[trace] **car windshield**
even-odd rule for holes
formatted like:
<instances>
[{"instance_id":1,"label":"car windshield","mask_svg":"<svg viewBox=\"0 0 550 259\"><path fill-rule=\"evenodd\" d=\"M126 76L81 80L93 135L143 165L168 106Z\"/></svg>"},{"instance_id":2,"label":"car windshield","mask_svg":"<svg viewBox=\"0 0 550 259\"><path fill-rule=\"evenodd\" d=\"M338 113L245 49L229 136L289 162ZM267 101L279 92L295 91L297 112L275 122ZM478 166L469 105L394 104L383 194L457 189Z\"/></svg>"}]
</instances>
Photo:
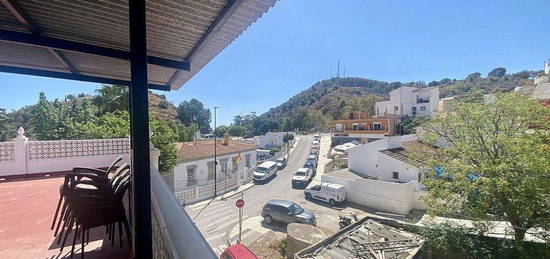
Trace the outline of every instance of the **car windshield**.
<instances>
[{"instance_id":1,"label":"car windshield","mask_svg":"<svg viewBox=\"0 0 550 259\"><path fill-rule=\"evenodd\" d=\"M269 170L267 168L261 167L257 167L256 170L258 172L265 173Z\"/></svg>"},{"instance_id":2,"label":"car windshield","mask_svg":"<svg viewBox=\"0 0 550 259\"><path fill-rule=\"evenodd\" d=\"M302 208L296 204L292 204L289 208L291 212L295 215L300 214L304 211L303 208Z\"/></svg>"},{"instance_id":3,"label":"car windshield","mask_svg":"<svg viewBox=\"0 0 550 259\"><path fill-rule=\"evenodd\" d=\"M278 157L277 162L281 162L281 164L284 160L284 158L279 158Z\"/></svg>"},{"instance_id":4,"label":"car windshield","mask_svg":"<svg viewBox=\"0 0 550 259\"><path fill-rule=\"evenodd\" d=\"M307 174L305 172L301 171L297 171L295 174L295 176L304 176Z\"/></svg>"}]
</instances>

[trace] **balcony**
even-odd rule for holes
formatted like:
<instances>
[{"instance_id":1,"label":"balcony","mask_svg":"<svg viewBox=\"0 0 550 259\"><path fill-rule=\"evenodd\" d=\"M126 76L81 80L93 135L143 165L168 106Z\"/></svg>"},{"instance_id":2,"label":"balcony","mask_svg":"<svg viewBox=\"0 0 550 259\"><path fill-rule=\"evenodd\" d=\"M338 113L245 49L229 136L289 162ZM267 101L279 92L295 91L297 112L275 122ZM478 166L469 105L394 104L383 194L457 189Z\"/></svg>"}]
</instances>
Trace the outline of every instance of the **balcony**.
<instances>
[{"instance_id":1,"label":"balcony","mask_svg":"<svg viewBox=\"0 0 550 259\"><path fill-rule=\"evenodd\" d=\"M4 258L66 258L70 257L74 234L69 234L63 250L53 236L54 232L50 228L59 197L59 188L63 183L65 173L75 166L84 166L100 168L107 167L113 158L122 155L127 162L130 152L128 139L67 140L63 141L28 141L22 134L12 142L0 142L0 173L4 174L0 181L0 192L3 198L0 208L0 246ZM150 151L152 164L151 174L153 253L155 258L216 258L215 254L155 168L159 151L152 146ZM84 245L84 258L130 258L132 253L125 234L121 248L118 236L114 237L114 247L105 232L106 227L96 227L90 231L89 242ZM81 257L81 243L77 238L75 246L75 258ZM127 213L130 211L128 207L128 192L124 198Z\"/></svg>"},{"instance_id":2,"label":"balcony","mask_svg":"<svg viewBox=\"0 0 550 259\"><path fill-rule=\"evenodd\" d=\"M338 134L383 134L388 133L388 127L382 125L381 124L379 128L369 127L354 127L350 129L334 129L333 133Z\"/></svg>"}]
</instances>

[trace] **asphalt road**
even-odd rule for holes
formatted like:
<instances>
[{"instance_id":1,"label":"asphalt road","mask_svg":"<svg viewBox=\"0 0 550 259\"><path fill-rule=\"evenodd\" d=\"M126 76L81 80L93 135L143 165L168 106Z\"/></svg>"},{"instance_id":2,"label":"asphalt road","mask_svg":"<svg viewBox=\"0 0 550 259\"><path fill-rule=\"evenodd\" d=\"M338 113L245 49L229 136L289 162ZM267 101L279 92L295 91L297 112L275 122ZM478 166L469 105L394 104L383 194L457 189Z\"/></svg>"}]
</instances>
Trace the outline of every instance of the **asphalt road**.
<instances>
[{"instance_id":1,"label":"asphalt road","mask_svg":"<svg viewBox=\"0 0 550 259\"><path fill-rule=\"evenodd\" d=\"M293 152L290 156L287 167L282 170L278 171L277 176L267 183L254 186L244 192L244 196L245 204L243 214L243 218L260 215L262 208L269 199L284 199L293 201L301 204L305 201L302 189L292 189L291 184L291 180L293 173L303 165L308 157L311 144L311 136L300 136L301 139ZM215 201L206 207L202 213L194 221L211 246L216 252L220 253L227 246L226 232L230 231L233 226L238 223L238 210L235 206L236 201L242 195L236 195L225 200ZM203 206L196 206L190 205L185 208L189 214L193 219Z\"/></svg>"}]
</instances>

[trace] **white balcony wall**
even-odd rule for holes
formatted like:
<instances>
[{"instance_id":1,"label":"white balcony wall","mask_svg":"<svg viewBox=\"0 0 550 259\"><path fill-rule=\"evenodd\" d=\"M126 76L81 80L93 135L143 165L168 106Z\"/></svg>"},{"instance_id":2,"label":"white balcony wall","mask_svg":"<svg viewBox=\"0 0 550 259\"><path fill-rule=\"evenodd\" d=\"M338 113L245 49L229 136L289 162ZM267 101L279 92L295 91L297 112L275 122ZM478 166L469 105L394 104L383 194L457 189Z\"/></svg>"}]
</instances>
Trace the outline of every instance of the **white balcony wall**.
<instances>
[{"instance_id":1,"label":"white balcony wall","mask_svg":"<svg viewBox=\"0 0 550 259\"><path fill-rule=\"evenodd\" d=\"M129 163L130 145L130 138L104 139L74 140L36 141L30 141L23 135L24 130L20 129L18 137L11 142L0 142L0 176L31 175L29 174L49 173L69 171L76 167L87 167L98 168L107 167L119 156L123 156L123 162ZM158 158L160 154L159 150L151 146L151 161L152 165L158 168Z\"/></svg>"}]
</instances>

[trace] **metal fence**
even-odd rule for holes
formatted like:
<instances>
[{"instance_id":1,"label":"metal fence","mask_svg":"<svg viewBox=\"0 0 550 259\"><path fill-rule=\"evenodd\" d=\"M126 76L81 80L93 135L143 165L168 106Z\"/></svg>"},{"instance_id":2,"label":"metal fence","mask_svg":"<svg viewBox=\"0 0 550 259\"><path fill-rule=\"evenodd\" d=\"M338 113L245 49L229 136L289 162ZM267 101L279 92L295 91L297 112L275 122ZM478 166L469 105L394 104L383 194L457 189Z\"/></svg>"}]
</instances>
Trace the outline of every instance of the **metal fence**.
<instances>
[{"instance_id":1,"label":"metal fence","mask_svg":"<svg viewBox=\"0 0 550 259\"><path fill-rule=\"evenodd\" d=\"M174 193L175 196L181 204L187 204L203 200L214 197L214 183L209 184L201 186L193 186L188 189ZM216 195L220 195L234 190L240 186L246 184L252 180L252 175L256 167L246 169L240 173L236 176L223 181L218 181L216 184ZM169 176L165 176L164 179L168 184L170 180Z\"/></svg>"}]
</instances>

